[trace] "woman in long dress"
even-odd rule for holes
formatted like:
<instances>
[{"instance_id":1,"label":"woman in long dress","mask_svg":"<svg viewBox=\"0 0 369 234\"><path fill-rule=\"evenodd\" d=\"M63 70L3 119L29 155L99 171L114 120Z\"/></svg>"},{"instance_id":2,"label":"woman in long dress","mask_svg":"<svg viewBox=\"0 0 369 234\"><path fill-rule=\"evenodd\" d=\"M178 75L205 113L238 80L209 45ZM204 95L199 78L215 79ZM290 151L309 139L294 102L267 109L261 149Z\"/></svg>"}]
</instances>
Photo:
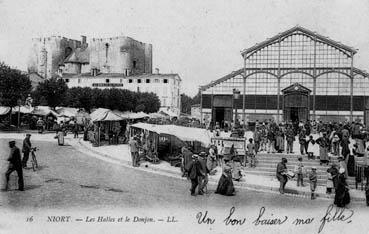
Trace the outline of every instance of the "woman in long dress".
<instances>
[{"instance_id":1,"label":"woman in long dress","mask_svg":"<svg viewBox=\"0 0 369 234\"><path fill-rule=\"evenodd\" d=\"M345 170L344 168L340 168L339 171L338 179L337 180L337 184L335 190L335 195L334 204L338 206L339 207L344 207L348 204L350 203L350 198L348 186L346 182L345 175L344 176Z\"/></svg>"},{"instance_id":2,"label":"woman in long dress","mask_svg":"<svg viewBox=\"0 0 369 234\"><path fill-rule=\"evenodd\" d=\"M58 131L57 136L58 141L58 145L60 146L64 145L64 132L62 131Z\"/></svg>"},{"instance_id":3,"label":"woman in long dress","mask_svg":"<svg viewBox=\"0 0 369 234\"><path fill-rule=\"evenodd\" d=\"M230 196L234 195L235 191L232 179L232 170L228 160L225 160L225 164L223 168L223 172L218 183L217 189L216 189L215 193L223 195Z\"/></svg>"},{"instance_id":4,"label":"woman in long dress","mask_svg":"<svg viewBox=\"0 0 369 234\"><path fill-rule=\"evenodd\" d=\"M323 137L318 138L316 141L316 142L319 146L320 164L321 166L324 163L328 165L329 161L328 153L329 151L329 146L330 146L328 137L327 137L326 133L323 133Z\"/></svg>"}]
</instances>

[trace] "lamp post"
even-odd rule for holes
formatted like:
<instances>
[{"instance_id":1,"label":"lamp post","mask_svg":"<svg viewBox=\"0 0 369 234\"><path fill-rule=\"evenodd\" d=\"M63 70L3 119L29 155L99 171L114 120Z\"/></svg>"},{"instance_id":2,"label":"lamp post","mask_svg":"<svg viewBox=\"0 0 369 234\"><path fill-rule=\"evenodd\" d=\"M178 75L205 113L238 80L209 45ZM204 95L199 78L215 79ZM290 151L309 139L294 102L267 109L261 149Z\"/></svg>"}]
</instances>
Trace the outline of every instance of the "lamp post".
<instances>
[{"instance_id":1,"label":"lamp post","mask_svg":"<svg viewBox=\"0 0 369 234\"><path fill-rule=\"evenodd\" d=\"M233 107L235 110L234 120L233 123L234 121L234 126L236 126L237 114L237 106L235 104L235 100L239 99L240 95L240 91L236 89L233 89Z\"/></svg>"},{"instance_id":2,"label":"lamp post","mask_svg":"<svg viewBox=\"0 0 369 234\"><path fill-rule=\"evenodd\" d=\"M19 132L20 130L20 108L22 101L23 100L19 99L17 100L18 108L18 126L17 127Z\"/></svg>"}]
</instances>

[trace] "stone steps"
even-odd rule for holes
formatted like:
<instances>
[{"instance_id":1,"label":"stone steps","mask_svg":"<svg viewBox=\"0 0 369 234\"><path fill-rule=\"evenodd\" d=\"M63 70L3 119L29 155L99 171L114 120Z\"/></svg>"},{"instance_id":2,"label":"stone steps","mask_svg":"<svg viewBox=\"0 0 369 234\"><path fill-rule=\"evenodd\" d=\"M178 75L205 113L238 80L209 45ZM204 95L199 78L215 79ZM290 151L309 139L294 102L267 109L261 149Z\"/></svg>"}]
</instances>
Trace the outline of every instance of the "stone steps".
<instances>
[{"instance_id":1,"label":"stone steps","mask_svg":"<svg viewBox=\"0 0 369 234\"><path fill-rule=\"evenodd\" d=\"M276 153L274 154L260 153L256 156L257 160L256 168L251 168L247 167L245 170L246 174L251 174L271 177L275 178L276 174L276 169L277 165L281 160L284 156L288 160L287 167L290 170L294 170L295 166L299 163L298 159L301 155L293 154L282 154ZM307 155L303 155L303 161L302 162L308 174L311 171L311 167L315 166L317 169L318 181L318 185L325 186L327 181L327 169L331 166L320 165L320 160L316 156L315 160L308 160ZM355 188L355 177L348 177L347 182L351 188ZM336 156L330 156L330 163L334 163L338 164L338 160ZM356 163L363 163L363 158L356 158ZM308 179L305 175L304 181L308 182ZM296 177L292 180L296 181Z\"/></svg>"},{"instance_id":2,"label":"stone steps","mask_svg":"<svg viewBox=\"0 0 369 234\"><path fill-rule=\"evenodd\" d=\"M247 174L251 174L255 175L266 176L275 178L276 177L276 173L274 169L274 171L266 171L254 170L250 170L250 168L247 168L245 171L247 177ZM327 178L318 174L318 185L325 186L327 182ZM355 178L353 177L349 177L347 180L348 185L352 188L355 188ZM305 176L304 179L305 182L309 182L308 177ZM296 183L296 177L291 181L295 181Z\"/></svg>"}]
</instances>

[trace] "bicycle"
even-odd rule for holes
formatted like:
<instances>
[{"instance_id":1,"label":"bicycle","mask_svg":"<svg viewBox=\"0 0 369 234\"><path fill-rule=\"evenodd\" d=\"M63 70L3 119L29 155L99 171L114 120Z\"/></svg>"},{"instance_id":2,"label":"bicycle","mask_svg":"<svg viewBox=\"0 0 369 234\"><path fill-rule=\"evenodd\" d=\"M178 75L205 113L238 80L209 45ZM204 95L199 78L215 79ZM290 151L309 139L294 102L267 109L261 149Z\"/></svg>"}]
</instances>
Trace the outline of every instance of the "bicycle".
<instances>
[{"instance_id":1,"label":"bicycle","mask_svg":"<svg viewBox=\"0 0 369 234\"><path fill-rule=\"evenodd\" d=\"M33 171L37 171L35 170L38 169L38 163L36 158L35 151L39 150L36 148L38 147L32 147L30 153L31 151L31 158L32 156L31 160L32 166Z\"/></svg>"}]
</instances>

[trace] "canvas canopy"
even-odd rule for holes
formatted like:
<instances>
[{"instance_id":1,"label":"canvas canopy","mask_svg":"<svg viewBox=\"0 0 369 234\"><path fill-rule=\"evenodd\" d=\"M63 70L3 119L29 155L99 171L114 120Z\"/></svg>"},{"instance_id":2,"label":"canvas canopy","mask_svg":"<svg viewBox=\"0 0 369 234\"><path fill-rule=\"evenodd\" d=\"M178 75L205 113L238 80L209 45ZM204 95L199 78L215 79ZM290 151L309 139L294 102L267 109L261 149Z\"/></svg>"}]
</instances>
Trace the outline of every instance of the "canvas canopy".
<instances>
[{"instance_id":1,"label":"canvas canopy","mask_svg":"<svg viewBox=\"0 0 369 234\"><path fill-rule=\"evenodd\" d=\"M159 113L170 117L170 118L174 117L178 117L178 115L173 112L169 110L160 110Z\"/></svg>"},{"instance_id":2,"label":"canvas canopy","mask_svg":"<svg viewBox=\"0 0 369 234\"><path fill-rule=\"evenodd\" d=\"M70 117L76 117L77 114L79 109L75 108L65 107L61 107L56 109L57 113L61 116Z\"/></svg>"},{"instance_id":3,"label":"canvas canopy","mask_svg":"<svg viewBox=\"0 0 369 234\"><path fill-rule=\"evenodd\" d=\"M33 114L31 113L35 110L34 109L33 107L25 106L20 106L20 108L19 110L19 106L14 107L12 109L12 113L17 113L19 112L23 114Z\"/></svg>"},{"instance_id":4,"label":"canvas canopy","mask_svg":"<svg viewBox=\"0 0 369 234\"><path fill-rule=\"evenodd\" d=\"M120 121L125 119L121 117L121 116L108 109L100 108L96 110L90 115L92 121L94 122L109 121Z\"/></svg>"},{"instance_id":5,"label":"canvas canopy","mask_svg":"<svg viewBox=\"0 0 369 234\"><path fill-rule=\"evenodd\" d=\"M149 117L149 115L143 112L140 112L136 113L128 111L124 112L118 111L119 110L114 110L113 112L118 115L125 119L139 119Z\"/></svg>"},{"instance_id":6,"label":"canvas canopy","mask_svg":"<svg viewBox=\"0 0 369 234\"><path fill-rule=\"evenodd\" d=\"M32 114L42 116L46 116L51 114L52 115L55 117L59 117L59 114L50 108L51 107L45 106L37 106L36 109L35 107L31 113Z\"/></svg>"},{"instance_id":7,"label":"canvas canopy","mask_svg":"<svg viewBox=\"0 0 369 234\"><path fill-rule=\"evenodd\" d=\"M150 118L155 119L169 119L169 116L159 113L150 113L149 116Z\"/></svg>"},{"instance_id":8,"label":"canvas canopy","mask_svg":"<svg viewBox=\"0 0 369 234\"><path fill-rule=\"evenodd\" d=\"M158 133L156 134L167 134L175 136L180 139L184 141L196 141L200 142L205 146L209 146L211 143L211 137L206 129L186 127L174 125L159 125L143 123L137 123L132 125L130 126L133 127L138 128Z\"/></svg>"},{"instance_id":9,"label":"canvas canopy","mask_svg":"<svg viewBox=\"0 0 369 234\"><path fill-rule=\"evenodd\" d=\"M5 115L9 113L10 109L10 107L8 107L0 106L0 115Z\"/></svg>"}]
</instances>

